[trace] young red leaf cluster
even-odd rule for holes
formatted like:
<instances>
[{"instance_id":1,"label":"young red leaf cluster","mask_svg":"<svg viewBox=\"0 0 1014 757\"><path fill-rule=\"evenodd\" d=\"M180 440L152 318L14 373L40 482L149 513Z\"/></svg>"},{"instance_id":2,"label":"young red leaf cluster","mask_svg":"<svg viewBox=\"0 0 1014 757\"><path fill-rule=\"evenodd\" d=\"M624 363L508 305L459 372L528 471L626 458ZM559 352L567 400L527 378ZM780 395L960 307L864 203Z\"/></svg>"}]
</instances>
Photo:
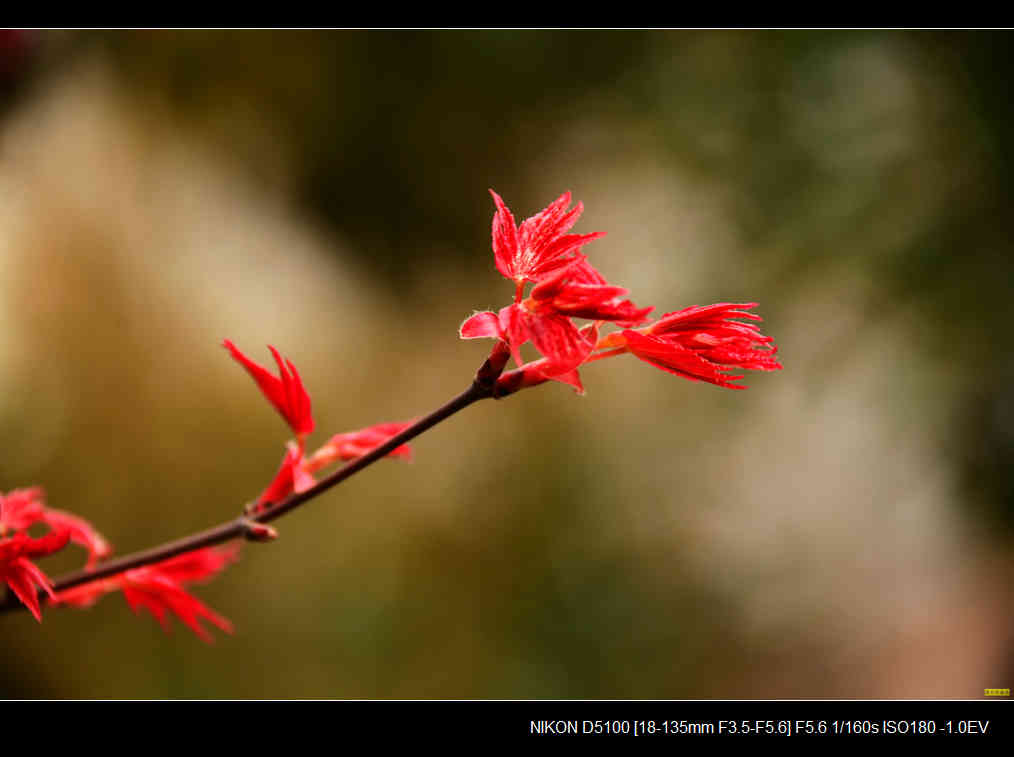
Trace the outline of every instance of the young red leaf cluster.
<instances>
[{"instance_id":1,"label":"young red leaf cluster","mask_svg":"<svg viewBox=\"0 0 1014 757\"><path fill-rule=\"evenodd\" d=\"M580 202L570 211L571 195L566 192L544 210L516 226L513 215L498 194L490 190L496 207L492 227L492 245L497 269L515 284L514 302L498 311L476 312L462 324L459 334L464 339L488 337L498 339L509 349L519 368L500 377L498 387L505 394L552 379L567 383L583 394L578 368L584 363L628 353L669 373L734 389L746 388L735 383L744 376L729 372L736 369L768 371L781 369L772 339L761 334L754 322L762 318L746 311L757 305L722 303L705 307L690 307L649 323L652 307L639 308L626 298L627 289L609 284L580 251L583 245L604 235L600 232L582 235L568 233L584 209ZM521 347L530 341L542 358L523 364ZM620 329L601 337L600 330L608 323ZM523 293L528 282L535 283L526 299ZM579 327L573 319L591 321Z\"/></svg>"},{"instance_id":2,"label":"young red leaf cluster","mask_svg":"<svg viewBox=\"0 0 1014 757\"><path fill-rule=\"evenodd\" d=\"M58 591L33 560L53 554L72 542L87 550L86 573L112 554L111 546L87 521L73 514L45 506L42 489L31 487L0 495L0 578L41 623L40 591L49 597L49 605L89 607L106 594L120 591L134 612L148 611L167 631L174 615L205 641L213 640L202 621L230 633L233 625L186 590L189 584L210 579L238 557L238 542L226 547L206 547L190 550L171 558L86 581L77 580L71 588ZM334 436L310 457L305 454L306 437L315 429L310 398L293 363L268 346L280 371L278 377L247 357L228 339L223 344L249 373L267 399L284 418L297 438L288 443L280 469L253 505L256 513L316 484L314 473L336 462L354 460L382 444L412 424L408 423L385 423ZM248 537L260 540L276 535L271 527L251 520L247 522ZM410 458L411 451L408 445L399 445L387 456ZM27 531L32 526L47 526L50 531L40 538L32 538Z\"/></svg>"},{"instance_id":3,"label":"young red leaf cluster","mask_svg":"<svg viewBox=\"0 0 1014 757\"><path fill-rule=\"evenodd\" d=\"M228 622L214 614L182 589L181 582L159 572L159 566L146 567L147 575L130 571L59 593L55 593L48 577L32 560L53 554L71 542L81 545L88 553L86 571L113 553L110 545L87 521L73 514L47 507L41 488L18 489L0 497L0 535L13 534L0 540L0 577L41 623L40 589L48 595L50 604L92 604L100 595L121 589L129 604L136 609L145 605L165 626L169 612L177 615L193 628L195 617L207 617L224 629L228 630ZM45 525L51 530L40 538L31 538L26 530L35 525ZM177 560L193 561L203 559L197 552L180 556ZM202 638L208 638L204 629L194 628Z\"/></svg>"},{"instance_id":4,"label":"young red leaf cluster","mask_svg":"<svg viewBox=\"0 0 1014 757\"><path fill-rule=\"evenodd\" d=\"M53 591L49 578L33 561L59 551L72 541L87 549L89 566L112 553L108 542L86 521L69 513L47 507L44 501L44 493L40 487L14 490L5 495L0 494L0 578L31 612L36 619L41 623L41 609L39 599L39 589L53 597ZM36 525L48 527L48 532L40 538L32 538L27 531Z\"/></svg>"},{"instance_id":5,"label":"young red leaf cluster","mask_svg":"<svg viewBox=\"0 0 1014 757\"><path fill-rule=\"evenodd\" d=\"M166 627L169 614L176 615L206 640L211 640L206 631L195 623L198 618L206 618L224 630L231 630L228 621L215 614L182 588L190 580L209 577L224 567L225 561L209 558L209 550L199 550L181 555L172 561L85 583L75 588L59 592L54 590L49 578L33 561L60 551L69 543L78 544L88 552L85 571L90 571L112 554L112 547L91 524L78 516L46 506L43 491L38 487L15 490L0 496L0 538L0 564L0 578L41 623L40 590L49 596L49 605L92 605L102 594L121 590L129 605L136 610L144 606ZM40 538L32 538L27 531L32 526L45 526L51 530ZM198 572L191 568L182 574L173 565L204 565Z\"/></svg>"},{"instance_id":6,"label":"young red leaf cluster","mask_svg":"<svg viewBox=\"0 0 1014 757\"><path fill-rule=\"evenodd\" d=\"M273 346L268 346L280 371L278 378L246 356L229 340L224 340L223 345L254 379L266 398L281 414L296 435L296 440L288 442L279 470L263 492L253 503L251 511L257 513L284 500L292 494L306 491L316 483L314 473L336 462L352 460L379 446L408 427L411 423L382 423L355 431L337 434L311 455L306 454L305 446L306 436L316 427L312 416L310 398L292 361L283 358ZM408 445L401 445L386 456L411 458L411 451Z\"/></svg>"}]
</instances>

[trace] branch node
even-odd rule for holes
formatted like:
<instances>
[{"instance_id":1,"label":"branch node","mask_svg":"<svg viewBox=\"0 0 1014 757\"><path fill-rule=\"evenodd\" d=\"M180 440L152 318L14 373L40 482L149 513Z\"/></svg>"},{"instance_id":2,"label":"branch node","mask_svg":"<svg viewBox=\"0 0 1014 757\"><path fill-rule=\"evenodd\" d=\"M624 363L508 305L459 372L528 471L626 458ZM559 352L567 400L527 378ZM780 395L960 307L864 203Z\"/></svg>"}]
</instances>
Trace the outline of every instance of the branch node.
<instances>
[{"instance_id":1,"label":"branch node","mask_svg":"<svg viewBox=\"0 0 1014 757\"><path fill-rule=\"evenodd\" d=\"M502 373L510 357L510 350L505 342L498 340L494 346L489 356L484 362L477 372L474 381L476 388L487 396L492 396L498 379Z\"/></svg>"},{"instance_id":2,"label":"branch node","mask_svg":"<svg viewBox=\"0 0 1014 757\"><path fill-rule=\"evenodd\" d=\"M278 538L278 531L269 525L263 524L246 517L242 517L240 521L244 528L244 535L247 540L257 542L265 542L272 541Z\"/></svg>"}]
</instances>

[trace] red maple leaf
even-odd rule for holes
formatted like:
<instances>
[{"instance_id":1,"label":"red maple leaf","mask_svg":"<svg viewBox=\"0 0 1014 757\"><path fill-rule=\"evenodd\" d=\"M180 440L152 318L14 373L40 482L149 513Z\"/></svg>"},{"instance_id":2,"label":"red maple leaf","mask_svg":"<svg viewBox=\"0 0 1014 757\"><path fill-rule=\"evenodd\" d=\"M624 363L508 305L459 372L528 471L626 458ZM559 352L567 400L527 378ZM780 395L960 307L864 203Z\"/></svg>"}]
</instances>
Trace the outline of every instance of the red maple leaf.
<instances>
[{"instance_id":1,"label":"red maple leaf","mask_svg":"<svg viewBox=\"0 0 1014 757\"><path fill-rule=\"evenodd\" d=\"M695 306L665 315L655 323L639 331L627 330L604 339L603 346L625 348L640 359L668 372L693 380L699 380L734 389L746 389L741 385L733 383L744 377L728 373L729 368L765 371L781 370L782 366L777 359L777 349L771 337L763 335L756 324L742 321L761 321L761 317L747 311L757 304L718 303L710 306Z\"/></svg>"},{"instance_id":2,"label":"red maple leaf","mask_svg":"<svg viewBox=\"0 0 1014 757\"><path fill-rule=\"evenodd\" d=\"M314 472L335 462L353 460L369 452L403 431L413 425L413 421L376 424L356 431L337 434L305 461L307 471ZM411 460L412 450L408 444L402 444L387 453L387 457L399 457Z\"/></svg>"},{"instance_id":3,"label":"red maple leaf","mask_svg":"<svg viewBox=\"0 0 1014 757\"><path fill-rule=\"evenodd\" d=\"M490 189L497 208L492 225L492 244L497 268L505 277L520 284L526 281L537 281L560 267L568 264L576 251L584 244L603 236L604 231L581 235L567 233L577 221L583 211L583 204L578 202L574 209L567 211L571 201L571 194L566 192L539 213L523 221L519 228L515 224L514 216L497 193Z\"/></svg>"},{"instance_id":4,"label":"red maple leaf","mask_svg":"<svg viewBox=\"0 0 1014 757\"><path fill-rule=\"evenodd\" d=\"M99 560L109 556L112 552L112 548L102 535L85 519L67 512L47 507L44 503L44 491L38 487L13 490L6 495L0 494L0 535L7 530L21 531L26 530L35 523L45 523L55 530L69 530L71 541L84 547L88 552L87 566L91 567Z\"/></svg>"},{"instance_id":5,"label":"red maple leaf","mask_svg":"<svg viewBox=\"0 0 1014 757\"><path fill-rule=\"evenodd\" d=\"M616 323L623 326L634 326L644 322L654 307L638 308L629 300L620 299L628 293L627 289L609 284L603 276L588 263L586 256L577 254L569 264L539 282L532 290L528 299L522 303L533 313L554 313L576 318Z\"/></svg>"},{"instance_id":6,"label":"red maple leaf","mask_svg":"<svg viewBox=\"0 0 1014 757\"><path fill-rule=\"evenodd\" d=\"M310 488L315 484L315 480L311 474L304 466L304 457L302 449L296 444L288 443L285 455L278 471L268 486L255 502L257 511L269 505L281 502L294 492L301 492Z\"/></svg>"},{"instance_id":7,"label":"red maple leaf","mask_svg":"<svg viewBox=\"0 0 1014 757\"><path fill-rule=\"evenodd\" d=\"M276 377L262 366L251 360L238 349L230 340L226 339L223 344L237 361L241 363L255 381L265 396L284 418L300 440L314 430L314 421L312 416L310 398L304 387L298 372L292 362L283 358L273 346L268 346L278 366L280 377Z\"/></svg>"},{"instance_id":8,"label":"red maple leaf","mask_svg":"<svg viewBox=\"0 0 1014 757\"><path fill-rule=\"evenodd\" d=\"M42 537L35 539L20 531L9 538L0 540L0 577L31 612L38 622L42 622L37 587L53 596L53 591L48 577L29 559L46 556L60 550L69 542L70 534L68 530L50 531Z\"/></svg>"},{"instance_id":9,"label":"red maple leaf","mask_svg":"<svg viewBox=\"0 0 1014 757\"><path fill-rule=\"evenodd\" d=\"M131 570L57 593L51 600L51 604L65 604L81 607L92 606L102 595L120 590L133 611L139 614L142 609L148 611L168 633L171 627L170 620L174 615L203 640L211 644L213 638L201 622L206 621L230 634L233 629L231 622L212 610L185 589L186 584L206 581L215 576L238 557L239 543L223 547L207 547L182 554L161 562Z\"/></svg>"}]
</instances>

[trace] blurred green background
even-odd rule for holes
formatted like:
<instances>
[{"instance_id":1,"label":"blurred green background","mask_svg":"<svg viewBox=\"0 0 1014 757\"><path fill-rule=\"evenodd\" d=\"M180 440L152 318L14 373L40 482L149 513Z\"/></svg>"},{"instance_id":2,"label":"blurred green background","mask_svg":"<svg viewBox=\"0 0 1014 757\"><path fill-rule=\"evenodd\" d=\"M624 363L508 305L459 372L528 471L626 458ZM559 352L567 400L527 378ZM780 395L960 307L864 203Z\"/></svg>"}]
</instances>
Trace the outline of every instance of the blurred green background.
<instances>
[{"instance_id":1,"label":"blurred green background","mask_svg":"<svg viewBox=\"0 0 1014 757\"><path fill-rule=\"evenodd\" d=\"M313 398L320 443L330 434L425 413L464 388L490 345L458 340L457 325L474 310L506 305L512 289L495 271L489 243L492 186L523 219L568 189L587 206L577 232L609 232L585 250L605 275L660 312L719 301L756 301L786 365L781 373L748 376L746 393L680 380L627 357L584 369L585 398L557 384L473 407L418 439L415 462L386 461L281 521L277 543L247 546L239 563L197 593L238 628L207 647L178 623L170 636L112 595L90 610L50 609L40 627L26 612L1 617L0 695L8 697L452 698L973 697L1014 682L1014 528L1012 171L1011 36L1004 32L496 31L158 32L4 32L0 43L0 490L43 484L51 505L89 517L123 554L229 519L274 475L288 430L218 343L227 336L261 362L272 342L298 365ZM76 553L42 563L51 576L74 567Z\"/></svg>"}]
</instances>

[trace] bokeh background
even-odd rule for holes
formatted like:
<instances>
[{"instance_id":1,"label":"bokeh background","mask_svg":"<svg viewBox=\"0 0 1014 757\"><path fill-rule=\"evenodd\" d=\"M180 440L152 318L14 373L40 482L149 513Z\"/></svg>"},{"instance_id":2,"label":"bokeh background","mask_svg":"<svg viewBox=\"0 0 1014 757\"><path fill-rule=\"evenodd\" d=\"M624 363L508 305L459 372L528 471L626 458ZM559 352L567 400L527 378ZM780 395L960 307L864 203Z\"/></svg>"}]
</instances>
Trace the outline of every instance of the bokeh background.
<instances>
[{"instance_id":1,"label":"bokeh background","mask_svg":"<svg viewBox=\"0 0 1014 757\"><path fill-rule=\"evenodd\" d=\"M299 366L315 403L318 436L425 413L465 387L489 345L458 340L457 325L474 310L505 305L512 288L495 273L489 243L492 186L525 218L569 188L587 207L577 231L609 231L586 250L603 273L661 312L716 301L755 301L783 355L784 372L749 376L745 393L680 380L627 357L585 369L586 397L557 384L473 407L417 440L415 462L386 461L279 522L280 541L246 547L239 563L196 593L237 625L209 647L178 624L169 636L113 595L89 611L50 609L40 627L24 612L1 617L0 694L7 697L453 698L970 697L1014 682L1014 404L1012 202L1012 37L994 32L532 31L270 31L3 32L0 47L0 490L43 484L52 505L87 516L125 553L229 519L274 475L288 430L218 344L227 336L261 362L275 343ZM75 567L76 553L42 563L51 575Z\"/></svg>"}]
</instances>

